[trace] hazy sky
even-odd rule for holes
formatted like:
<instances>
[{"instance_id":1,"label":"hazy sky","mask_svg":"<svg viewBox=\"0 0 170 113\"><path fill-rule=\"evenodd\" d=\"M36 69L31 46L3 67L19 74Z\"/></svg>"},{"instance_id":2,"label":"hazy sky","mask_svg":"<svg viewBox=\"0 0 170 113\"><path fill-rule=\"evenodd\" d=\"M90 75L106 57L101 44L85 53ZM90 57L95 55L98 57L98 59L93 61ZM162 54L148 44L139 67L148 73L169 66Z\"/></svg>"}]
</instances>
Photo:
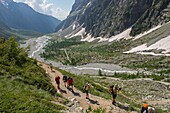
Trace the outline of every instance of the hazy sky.
<instances>
[{"instance_id":1,"label":"hazy sky","mask_svg":"<svg viewBox=\"0 0 170 113\"><path fill-rule=\"evenodd\" d=\"M51 15L61 20L65 19L68 15L75 0L13 0L16 2L23 2L27 4L33 8L35 10L41 13L42 13L46 14Z\"/></svg>"}]
</instances>

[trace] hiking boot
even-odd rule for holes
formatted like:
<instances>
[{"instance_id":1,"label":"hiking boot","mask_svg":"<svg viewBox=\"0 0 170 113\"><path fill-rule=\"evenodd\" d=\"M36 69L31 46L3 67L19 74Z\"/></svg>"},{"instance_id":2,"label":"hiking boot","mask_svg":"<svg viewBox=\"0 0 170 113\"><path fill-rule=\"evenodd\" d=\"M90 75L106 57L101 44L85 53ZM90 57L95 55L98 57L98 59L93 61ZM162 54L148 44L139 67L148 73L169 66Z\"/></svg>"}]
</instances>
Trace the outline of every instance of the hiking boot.
<instances>
[{"instance_id":1,"label":"hiking boot","mask_svg":"<svg viewBox=\"0 0 170 113\"><path fill-rule=\"evenodd\" d=\"M86 97L86 99L89 99L89 97Z\"/></svg>"},{"instance_id":2,"label":"hiking boot","mask_svg":"<svg viewBox=\"0 0 170 113\"><path fill-rule=\"evenodd\" d=\"M112 102L113 105L117 105L116 104L115 100L114 102Z\"/></svg>"}]
</instances>

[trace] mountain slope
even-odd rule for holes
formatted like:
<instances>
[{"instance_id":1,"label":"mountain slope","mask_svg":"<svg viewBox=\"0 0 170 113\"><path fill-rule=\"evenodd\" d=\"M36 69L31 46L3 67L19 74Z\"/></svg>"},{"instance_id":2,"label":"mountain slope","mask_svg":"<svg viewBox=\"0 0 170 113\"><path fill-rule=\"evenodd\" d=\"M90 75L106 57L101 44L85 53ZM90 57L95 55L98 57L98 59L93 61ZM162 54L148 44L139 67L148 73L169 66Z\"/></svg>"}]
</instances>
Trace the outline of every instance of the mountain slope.
<instances>
[{"instance_id":1,"label":"mountain slope","mask_svg":"<svg viewBox=\"0 0 170 113\"><path fill-rule=\"evenodd\" d=\"M9 27L2 22L0 22L0 37L7 39L11 36L14 36L18 39L16 40L23 39L32 38L41 36L44 35L38 32L28 30L14 29Z\"/></svg>"},{"instance_id":2,"label":"mountain slope","mask_svg":"<svg viewBox=\"0 0 170 113\"><path fill-rule=\"evenodd\" d=\"M56 91L54 87L51 85L49 80L46 76L45 71L38 65L37 64L36 60L29 58L28 58L27 54L23 49L19 48L17 43L14 38L11 38L6 41L0 39L0 93L0 99L1 97L0 104L0 112L23 112L27 113L34 112L55 112L59 113L60 111L66 109L63 106L54 104L50 101L54 101L60 99L64 102L66 102L66 100L59 95Z\"/></svg>"},{"instance_id":3,"label":"mountain slope","mask_svg":"<svg viewBox=\"0 0 170 113\"><path fill-rule=\"evenodd\" d=\"M53 17L42 14L39 13L34 11L32 8L27 5L23 3L17 3L12 1L14 0L10 0L6 1L2 0L0 2L0 20L8 26L17 29L22 29L35 31L43 33L49 33L54 32L54 31L56 27L60 22L60 21Z\"/></svg>"},{"instance_id":4,"label":"mountain slope","mask_svg":"<svg viewBox=\"0 0 170 113\"><path fill-rule=\"evenodd\" d=\"M81 28L85 28L85 32L84 34L86 37L88 33L94 37L104 37L108 38L114 35L118 34L131 27L132 27L131 35L134 36L149 29L162 23L164 23L170 21L169 14L170 11L169 6L170 1L168 0L132 0L123 0L119 1L115 0L101 0L103 1L97 0L76 0L69 15L67 19L60 24L56 29L56 31L61 31L65 32L66 29L68 33L73 33L71 32L76 30L76 28L80 29L81 26ZM68 29L71 25L71 29L68 30Z\"/></svg>"}]
</instances>

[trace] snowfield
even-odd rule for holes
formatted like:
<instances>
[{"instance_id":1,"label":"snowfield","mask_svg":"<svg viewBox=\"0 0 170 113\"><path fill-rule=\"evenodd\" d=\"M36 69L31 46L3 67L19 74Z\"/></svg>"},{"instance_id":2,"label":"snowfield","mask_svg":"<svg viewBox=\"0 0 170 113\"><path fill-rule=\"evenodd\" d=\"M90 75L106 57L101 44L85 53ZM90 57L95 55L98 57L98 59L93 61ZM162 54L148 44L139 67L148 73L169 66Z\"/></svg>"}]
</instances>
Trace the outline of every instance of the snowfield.
<instances>
[{"instance_id":1,"label":"snowfield","mask_svg":"<svg viewBox=\"0 0 170 113\"><path fill-rule=\"evenodd\" d=\"M96 38L94 37L90 34L88 33L85 37L86 31L85 33L85 28L81 28L77 33L74 33L74 31L70 34L64 37L69 38L67 37L71 38L77 36L81 36L82 39L80 40L83 41L92 42L96 40L98 40L98 42L107 42L105 41L111 42L118 41L122 39L131 39L136 40L156 30L160 28L162 26L160 25L157 26L149 30L134 37L130 36L130 31L131 33L132 28L129 28L122 32L114 36L110 37L98 37ZM73 29L75 29L75 25L73 25Z\"/></svg>"},{"instance_id":2,"label":"snowfield","mask_svg":"<svg viewBox=\"0 0 170 113\"><path fill-rule=\"evenodd\" d=\"M125 53L134 53L141 54L156 55L154 56L161 55L170 56L170 36L169 36L165 38L164 38L149 46L146 45L148 44L144 44L131 49L130 51L124 52ZM157 54L153 52L146 52L144 51L149 51L150 50L162 50L162 52Z\"/></svg>"},{"instance_id":3,"label":"snowfield","mask_svg":"<svg viewBox=\"0 0 170 113\"><path fill-rule=\"evenodd\" d=\"M134 41L143 37L157 30L163 26L161 25L159 25L153 28L138 35L134 37L130 36L130 33L132 29L131 27L122 32L121 33L111 37L93 37L89 32L88 35L85 31L85 28L81 27L76 31L76 27L77 26L73 25L73 29L75 29L72 33L64 37L71 38L72 38L76 36L81 36L81 41L94 42L92 41L105 42L111 42L118 41L122 39L128 40L126 39L132 39ZM132 53L148 55L152 55L157 56L161 55L170 56L170 36L168 36L164 38L151 45L147 46L149 45L146 43L131 49L132 50L130 50L123 53ZM159 50L159 52L155 53L151 50ZM169 23L168 21L167 25Z\"/></svg>"}]
</instances>

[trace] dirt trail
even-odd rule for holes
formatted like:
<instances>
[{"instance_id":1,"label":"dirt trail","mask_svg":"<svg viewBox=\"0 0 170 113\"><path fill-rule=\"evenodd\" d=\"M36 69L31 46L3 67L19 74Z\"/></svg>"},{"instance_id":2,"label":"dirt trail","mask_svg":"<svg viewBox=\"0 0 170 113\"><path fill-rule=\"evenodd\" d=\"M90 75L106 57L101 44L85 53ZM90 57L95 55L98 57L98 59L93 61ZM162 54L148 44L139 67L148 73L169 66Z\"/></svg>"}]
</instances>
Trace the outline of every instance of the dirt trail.
<instances>
[{"instance_id":1,"label":"dirt trail","mask_svg":"<svg viewBox=\"0 0 170 113\"><path fill-rule=\"evenodd\" d=\"M48 65L44 64L42 64L42 66L48 73L51 80L51 82L55 87L58 91L58 92L62 94L62 96L70 100L77 100L80 105L80 108L81 106L84 110L90 107L89 106L91 106L91 108L95 109L101 107L106 109L106 112L119 113L126 113L128 112L123 109L119 109L121 108L114 106L111 104L111 100L107 100L103 98L95 96L90 94L90 99L86 99L85 97L86 97L85 93L83 93L74 87L73 90L74 88L74 93L73 93L70 91L65 87L63 82L62 79L63 76L62 73L56 70L54 71L56 72L51 72L51 71L48 67ZM61 91L58 90L57 87L55 80L55 78L57 75L60 76L60 82L61 80L60 85ZM135 113L137 112L132 112Z\"/></svg>"}]
</instances>

